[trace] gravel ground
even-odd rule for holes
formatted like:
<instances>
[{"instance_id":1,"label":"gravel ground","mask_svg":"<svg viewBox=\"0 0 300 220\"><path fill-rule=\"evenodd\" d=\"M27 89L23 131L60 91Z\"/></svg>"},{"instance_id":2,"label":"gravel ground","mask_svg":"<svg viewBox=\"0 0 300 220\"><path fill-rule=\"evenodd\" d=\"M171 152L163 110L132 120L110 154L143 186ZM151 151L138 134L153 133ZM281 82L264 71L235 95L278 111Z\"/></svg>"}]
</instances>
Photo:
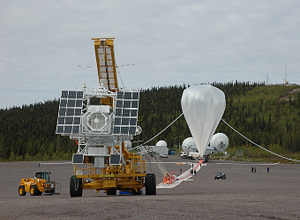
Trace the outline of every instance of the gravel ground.
<instances>
[{"instance_id":1,"label":"gravel ground","mask_svg":"<svg viewBox=\"0 0 300 220\"><path fill-rule=\"evenodd\" d=\"M56 165L42 165L38 168L38 162L18 162L0 163L0 175L4 178L1 182L0 199L0 219L190 219L194 218L201 219L300 219L300 164L287 164L267 164L236 162L210 161L194 176L193 181L187 181L172 189L157 189L157 195L153 196L140 195L136 196L126 195L107 196L102 190L97 195L94 190L84 190L81 198L71 198L69 194L69 179L73 172L72 164ZM33 197L28 194L24 197L19 196L17 190L21 178L34 176L36 171L52 171L51 179L61 183L61 194L49 196L42 195ZM188 160L174 156L167 158L160 158L167 170L178 175L180 168L184 171L188 169L189 165L170 163L166 162L188 162ZM148 173L156 173L157 183L161 183L163 176L158 171L156 165L148 163L147 167ZM228 180L214 180L214 173L220 171L226 173ZM257 173L250 172L252 165L256 167ZM267 167L271 168L270 173L266 172Z\"/></svg>"}]
</instances>

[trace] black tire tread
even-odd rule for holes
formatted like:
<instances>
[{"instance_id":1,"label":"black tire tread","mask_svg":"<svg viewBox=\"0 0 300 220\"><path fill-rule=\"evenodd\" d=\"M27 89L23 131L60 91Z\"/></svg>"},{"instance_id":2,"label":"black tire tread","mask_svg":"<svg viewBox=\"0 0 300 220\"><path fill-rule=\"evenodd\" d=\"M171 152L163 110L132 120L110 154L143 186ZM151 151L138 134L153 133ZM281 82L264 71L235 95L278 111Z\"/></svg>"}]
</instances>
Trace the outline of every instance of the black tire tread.
<instances>
[{"instance_id":1,"label":"black tire tread","mask_svg":"<svg viewBox=\"0 0 300 220\"><path fill-rule=\"evenodd\" d=\"M149 174L146 174L145 182L146 194L147 195L156 195L156 179L155 174L151 173L147 173Z\"/></svg>"},{"instance_id":2,"label":"black tire tread","mask_svg":"<svg viewBox=\"0 0 300 220\"><path fill-rule=\"evenodd\" d=\"M20 185L18 188L18 192L20 196L25 196L26 194L25 190L25 186L24 185ZM23 188L23 192L21 195L20 192L20 188Z\"/></svg>"},{"instance_id":3,"label":"black tire tread","mask_svg":"<svg viewBox=\"0 0 300 220\"><path fill-rule=\"evenodd\" d=\"M70 179L70 196L73 197L82 197L82 179L78 179L74 176L73 175Z\"/></svg>"},{"instance_id":4,"label":"black tire tread","mask_svg":"<svg viewBox=\"0 0 300 220\"><path fill-rule=\"evenodd\" d=\"M31 196L41 195L39 190L38 189L36 185L32 185L30 188L30 192ZM31 192L31 188L34 188L34 192L32 194Z\"/></svg>"},{"instance_id":5,"label":"black tire tread","mask_svg":"<svg viewBox=\"0 0 300 220\"><path fill-rule=\"evenodd\" d=\"M116 195L116 188L109 188L111 189L107 189L107 195Z\"/></svg>"}]
</instances>

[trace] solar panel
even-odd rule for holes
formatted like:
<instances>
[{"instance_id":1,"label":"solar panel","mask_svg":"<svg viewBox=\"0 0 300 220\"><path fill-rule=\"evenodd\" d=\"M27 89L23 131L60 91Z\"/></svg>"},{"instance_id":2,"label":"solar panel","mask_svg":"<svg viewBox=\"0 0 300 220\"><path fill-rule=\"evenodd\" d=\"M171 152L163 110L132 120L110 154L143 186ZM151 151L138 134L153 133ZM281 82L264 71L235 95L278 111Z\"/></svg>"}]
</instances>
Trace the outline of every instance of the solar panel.
<instances>
[{"instance_id":1,"label":"solar panel","mask_svg":"<svg viewBox=\"0 0 300 220\"><path fill-rule=\"evenodd\" d=\"M97 50L98 58L100 66L99 72L100 76L100 78L105 88L109 90L117 88L116 87L116 85L117 83L115 78L113 64L114 66L111 48L108 46L101 46L103 45L99 46Z\"/></svg>"},{"instance_id":2,"label":"solar panel","mask_svg":"<svg viewBox=\"0 0 300 220\"><path fill-rule=\"evenodd\" d=\"M116 165L120 164L120 160L121 156L120 155L112 154L110 156L110 164L112 165Z\"/></svg>"},{"instance_id":3,"label":"solar panel","mask_svg":"<svg viewBox=\"0 0 300 220\"><path fill-rule=\"evenodd\" d=\"M123 99L123 96L125 94L121 91L117 93L117 99Z\"/></svg>"},{"instance_id":4,"label":"solar panel","mask_svg":"<svg viewBox=\"0 0 300 220\"><path fill-rule=\"evenodd\" d=\"M73 122L73 118L71 117L67 117L66 120L66 124L72 124Z\"/></svg>"},{"instance_id":5,"label":"solar panel","mask_svg":"<svg viewBox=\"0 0 300 220\"><path fill-rule=\"evenodd\" d=\"M80 124L80 117L74 117L74 118L73 124L77 125L75 124Z\"/></svg>"},{"instance_id":6,"label":"solar panel","mask_svg":"<svg viewBox=\"0 0 300 220\"><path fill-rule=\"evenodd\" d=\"M129 125L130 118L122 118L122 125Z\"/></svg>"},{"instance_id":7,"label":"solar panel","mask_svg":"<svg viewBox=\"0 0 300 220\"><path fill-rule=\"evenodd\" d=\"M77 94L77 99L83 99L83 91L78 91Z\"/></svg>"},{"instance_id":8,"label":"solar panel","mask_svg":"<svg viewBox=\"0 0 300 220\"><path fill-rule=\"evenodd\" d=\"M118 108L122 108L123 103L122 100L117 100L116 108L117 107Z\"/></svg>"},{"instance_id":9,"label":"solar panel","mask_svg":"<svg viewBox=\"0 0 300 220\"><path fill-rule=\"evenodd\" d=\"M75 110L75 114L73 115L77 116L81 116L81 109L77 108Z\"/></svg>"},{"instance_id":10,"label":"solar panel","mask_svg":"<svg viewBox=\"0 0 300 220\"><path fill-rule=\"evenodd\" d=\"M138 101L132 101L132 108L138 108Z\"/></svg>"},{"instance_id":11,"label":"solar panel","mask_svg":"<svg viewBox=\"0 0 300 220\"><path fill-rule=\"evenodd\" d=\"M84 155L82 154L73 154L72 163L73 164L83 164L84 159Z\"/></svg>"},{"instance_id":12,"label":"solar panel","mask_svg":"<svg viewBox=\"0 0 300 220\"><path fill-rule=\"evenodd\" d=\"M67 135L75 134L79 134L80 130L81 117L81 113L83 105L83 99L84 95L83 91L62 91L59 108L58 115L57 123L56 134Z\"/></svg>"},{"instance_id":13,"label":"solar panel","mask_svg":"<svg viewBox=\"0 0 300 220\"><path fill-rule=\"evenodd\" d=\"M115 118L115 125L121 125L121 118Z\"/></svg>"},{"instance_id":14,"label":"solar panel","mask_svg":"<svg viewBox=\"0 0 300 220\"><path fill-rule=\"evenodd\" d=\"M130 108L131 106L131 101L124 101L124 108Z\"/></svg>"},{"instance_id":15,"label":"solar panel","mask_svg":"<svg viewBox=\"0 0 300 220\"><path fill-rule=\"evenodd\" d=\"M134 135L136 134L137 124L138 113L139 99L139 92L125 91L121 91L117 93L116 104L115 118L114 125L113 134L116 135Z\"/></svg>"},{"instance_id":16,"label":"solar panel","mask_svg":"<svg viewBox=\"0 0 300 220\"><path fill-rule=\"evenodd\" d=\"M57 133L58 134L62 134L63 132L63 128L65 127L61 126L57 126L56 134Z\"/></svg>"},{"instance_id":17,"label":"solar panel","mask_svg":"<svg viewBox=\"0 0 300 220\"><path fill-rule=\"evenodd\" d=\"M64 122L65 118L63 117L58 117L57 125L58 124L64 124Z\"/></svg>"},{"instance_id":18,"label":"solar panel","mask_svg":"<svg viewBox=\"0 0 300 220\"><path fill-rule=\"evenodd\" d=\"M129 117L130 115L130 113L131 111L127 109L123 109L123 115L121 116L125 117Z\"/></svg>"},{"instance_id":19,"label":"solar panel","mask_svg":"<svg viewBox=\"0 0 300 220\"><path fill-rule=\"evenodd\" d=\"M64 130L65 128L64 132L70 134L72 130L72 126L65 126Z\"/></svg>"},{"instance_id":20,"label":"solar panel","mask_svg":"<svg viewBox=\"0 0 300 220\"><path fill-rule=\"evenodd\" d=\"M138 111L136 110L132 110L131 113L131 117L137 117L138 115Z\"/></svg>"},{"instance_id":21,"label":"solar panel","mask_svg":"<svg viewBox=\"0 0 300 220\"><path fill-rule=\"evenodd\" d=\"M68 98L68 91L62 91L61 99L62 98Z\"/></svg>"},{"instance_id":22,"label":"solar panel","mask_svg":"<svg viewBox=\"0 0 300 220\"><path fill-rule=\"evenodd\" d=\"M139 93L137 92L133 92L132 97L132 99L139 99Z\"/></svg>"},{"instance_id":23,"label":"solar panel","mask_svg":"<svg viewBox=\"0 0 300 220\"><path fill-rule=\"evenodd\" d=\"M136 134L136 127L130 127L129 134L134 135Z\"/></svg>"},{"instance_id":24,"label":"solar panel","mask_svg":"<svg viewBox=\"0 0 300 220\"><path fill-rule=\"evenodd\" d=\"M116 127L115 125L113 132L115 134L120 134L120 127Z\"/></svg>"},{"instance_id":25,"label":"solar panel","mask_svg":"<svg viewBox=\"0 0 300 220\"><path fill-rule=\"evenodd\" d=\"M77 92L75 91L69 91L69 94L68 98L76 98L77 94Z\"/></svg>"},{"instance_id":26,"label":"solar panel","mask_svg":"<svg viewBox=\"0 0 300 220\"><path fill-rule=\"evenodd\" d=\"M75 109L73 108L67 108L66 111L66 116L73 116L75 112Z\"/></svg>"},{"instance_id":27,"label":"solar panel","mask_svg":"<svg viewBox=\"0 0 300 220\"><path fill-rule=\"evenodd\" d=\"M71 99L69 99L68 102L67 107L75 107L75 100Z\"/></svg>"},{"instance_id":28,"label":"solar panel","mask_svg":"<svg viewBox=\"0 0 300 220\"><path fill-rule=\"evenodd\" d=\"M66 107L67 103L67 101L68 100L65 99L61 100L60 106L62 107Z\"/></svg>"},{"instance_id":29,"label":"solar panel","mask_svg":"<svg viewBox=\"0 0 300 220\"><path fill-rule=\"evenodd\" d=\"M116 116L117 116L121 117L122 115L122 109L120 108L121 109L116 109Z\"/></svg>"},{"instance_id":30,"label":"solar panel","mask_svg":"<svg viewBox=\"0 0 300 220\"><path fill-rule=\"evenodd\" d=\"M79 126L73 126L72 134L73 133L74 134L78 134L79 132Z\"/></svg>"},{"instance_id":31,"label":"solar panel","mask_svg":"<svg viewBox=\"0 0 300 220\"><path fill-rule=\"evenodd\" d=\"M137 118L131 118L130 121L130 125L136 125L137 123Z\"/></svg>"},{"instance_id":32,"label":"solar panel","mask_svg":"<svg viewBox=\"0 0 300 220\"><path fill-rule=\"evenodd\" d=\"M130 92L125 92L124 100L125 99L131 99L132 95L131 97L132 93Z\"/></svg>"},{"instance_id":33,"label":"solar panel","mask_svg":"<svg viewBox=\"0 0 300 220\"><path fill-rule=\"evenodd\" d=\"M65 116L66 108L60 108L59 111L59 116Z\"/></svg>"},{"instance_id":34,"label":"solar panel","mask_svg":"<svg viewBox=\"0 0 300 220\"><path fill-rule=\"evenodd\" d=\"M121 127L121 134L128 134L129 127Z\"/></svg>"}]
</instances>

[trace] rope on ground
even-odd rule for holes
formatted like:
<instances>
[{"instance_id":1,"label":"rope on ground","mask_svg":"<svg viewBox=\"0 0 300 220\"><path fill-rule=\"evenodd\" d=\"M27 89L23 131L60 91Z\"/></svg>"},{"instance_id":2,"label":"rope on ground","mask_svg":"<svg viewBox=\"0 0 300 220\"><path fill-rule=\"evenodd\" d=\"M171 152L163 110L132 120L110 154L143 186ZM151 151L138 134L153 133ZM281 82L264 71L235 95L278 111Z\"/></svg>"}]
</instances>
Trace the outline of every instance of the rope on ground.
<instances>
[{"instance_id":1,"label":"rope on ground","mask_svg":"<svg viewBox=\"0 0 300 220\"><path fill-rule=\"evenodd\" d=\"M221 120L234 131L241 136L247 140L251 143L264 150L274 155L282 158L288 160L296 162L300 162L300 160L289 158L283 156L273 152L257 144L251 140L246 137L231 126L224 120L222 118Z\"/></svg>"},{"instance_id":2,"label":"rope on ground","mask_svg":"<svg viewBox=\"0 0 300 220\"><path fill-rule=\"evenodd\" d=\"M156 163L158 167L160 172L161 172L162 175L166 175L164 174L169 172L168 171L165 167L161 162L157 156L158 155L153 155L153 157L152 157L154 162Z\"/></svg>"}]
</instances>

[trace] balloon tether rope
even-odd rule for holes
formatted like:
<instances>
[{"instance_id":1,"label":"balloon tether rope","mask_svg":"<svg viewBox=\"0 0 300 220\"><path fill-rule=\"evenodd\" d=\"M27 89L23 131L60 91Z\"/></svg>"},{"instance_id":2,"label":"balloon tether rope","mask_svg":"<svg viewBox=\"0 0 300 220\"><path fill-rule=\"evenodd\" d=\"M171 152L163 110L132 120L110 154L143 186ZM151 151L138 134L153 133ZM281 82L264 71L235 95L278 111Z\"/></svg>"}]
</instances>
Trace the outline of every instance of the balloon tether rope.
<instances>
[{"instance_id":1,"label":"balloon tether rope","mask_svg":"<svg viewBox=\"0 0 300 220\"><path fill-rule=\"evenodd\" d=\"M264 150L276 156L280 157L284 159L289 160L296 162L300 162L300 160L288 158L273 152L257 144L251 140L246 137L231 126L224 120L222 118L221 120L234 131L241 136L247 140L251 143Z\"/></svg>"}]
</instances>

